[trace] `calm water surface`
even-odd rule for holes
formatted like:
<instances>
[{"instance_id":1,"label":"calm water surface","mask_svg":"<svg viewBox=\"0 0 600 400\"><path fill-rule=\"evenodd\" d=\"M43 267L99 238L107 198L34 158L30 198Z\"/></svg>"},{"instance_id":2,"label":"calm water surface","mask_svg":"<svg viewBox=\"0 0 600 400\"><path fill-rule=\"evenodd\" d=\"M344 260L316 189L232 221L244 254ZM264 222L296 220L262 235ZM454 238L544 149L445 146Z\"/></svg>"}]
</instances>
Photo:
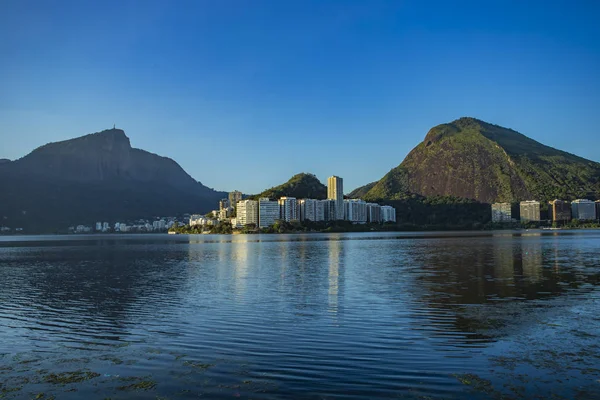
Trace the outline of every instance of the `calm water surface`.
<instances>
[{"instance_id":1,"label":"calm water surface","mask_svg":"<svg viewBox=\"0 0 600 400\"><path fill-rule=\"evenodd\" d=\"M221 235L171 236L163 235L0 237L0 398L78 399L83 398L257 399L404 398L600 398L600 231L397 234Z\"/></svg>"}]
</instances>

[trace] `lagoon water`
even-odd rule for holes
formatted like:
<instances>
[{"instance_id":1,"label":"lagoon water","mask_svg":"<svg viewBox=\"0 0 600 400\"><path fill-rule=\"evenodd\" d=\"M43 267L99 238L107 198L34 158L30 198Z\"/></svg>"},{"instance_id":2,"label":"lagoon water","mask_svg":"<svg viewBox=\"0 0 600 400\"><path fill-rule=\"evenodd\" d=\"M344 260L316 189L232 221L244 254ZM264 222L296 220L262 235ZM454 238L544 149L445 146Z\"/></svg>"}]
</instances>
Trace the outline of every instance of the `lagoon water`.
<instances>
[{"instance_id":1,"label":"lagoon water","mask_svg":"<svg viewBox=\"0 0 600 400\"><path fill-rule=\"evenodd\" d=\"M467 232L463 233L369 233L282 235L132 235L0 237L0 398L113 399L210 399L459 398L600 398L600 231Z\"/></svg>"}]
</instances>

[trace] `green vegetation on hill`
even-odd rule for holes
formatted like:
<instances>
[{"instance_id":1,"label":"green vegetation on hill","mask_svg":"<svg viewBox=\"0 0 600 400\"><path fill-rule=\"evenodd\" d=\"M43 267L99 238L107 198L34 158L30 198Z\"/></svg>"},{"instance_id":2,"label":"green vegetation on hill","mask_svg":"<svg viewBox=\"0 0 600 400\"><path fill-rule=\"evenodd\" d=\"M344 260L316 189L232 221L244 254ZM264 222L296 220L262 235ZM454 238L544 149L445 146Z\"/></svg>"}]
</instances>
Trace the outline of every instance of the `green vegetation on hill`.
<instances>
[{"instance_id":1,"label":"green vegetation on hill","mask_svg":"<svg viewBox=\"0 0 600 400\"><path fill-rule=\"evenodd\" d=\"M349 193L348 192L347 198L352 199L359 199L364 197L377 183L377 181L376 181L360 187L355 189Z\"/></svg>"},{"instance_id":2,"label":"green vegetation on hill","mask_svg":"<svg viewBox=\"0 0 600 400\"><path fill-rule=\"evenodd\" d=\"M266 197L272 199L277 199L284 196L299 198L325 199L327 194L327 187L321 183L315 175L307 173L301 173L296 175L295 175L285 183L267 190L257 195L250 196L249 199L257 200L262 197Z\"/></svg>"},{"instance_id":3,"label":"green vegetation on hill","mask_svg":"<svg viewBox=\"0 0 600 400\"><path fill-rule=\"evenodd\" d=\"M356 190L365 200L383 199L400 200L409 198L414 194L425 196L452 196L490 203L498 201L518 201L530 199L541 200L559 198L569 200L576 198L587 198L594 199L600 197L600 164L544 145L513 130L494 125L472 118L462 118L447 124L442 124L431 129L423 142L416 146L399 166L393 169L379 181Z\"/></svg>"}]
</instances>

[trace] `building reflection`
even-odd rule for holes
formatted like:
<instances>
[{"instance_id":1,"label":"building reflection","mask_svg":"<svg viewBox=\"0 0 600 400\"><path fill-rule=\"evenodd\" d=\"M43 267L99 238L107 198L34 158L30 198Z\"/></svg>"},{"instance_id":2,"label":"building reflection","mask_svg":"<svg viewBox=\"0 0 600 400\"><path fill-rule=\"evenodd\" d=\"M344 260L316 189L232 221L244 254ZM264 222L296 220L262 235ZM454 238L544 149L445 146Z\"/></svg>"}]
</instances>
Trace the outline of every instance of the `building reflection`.
<instances>
[{"instance_id":1,"label":"building reflection","mask_svg":"<svg viewBox=\"0 0 600 400\"><path fill-rule=\"evenodd\" d=\"M342 242L338 240L330 240L328 243L329 268L328 269L328 312L337 314L339 305L340 279L340 268L342 248Z\"/></svg>"}]
</instances>

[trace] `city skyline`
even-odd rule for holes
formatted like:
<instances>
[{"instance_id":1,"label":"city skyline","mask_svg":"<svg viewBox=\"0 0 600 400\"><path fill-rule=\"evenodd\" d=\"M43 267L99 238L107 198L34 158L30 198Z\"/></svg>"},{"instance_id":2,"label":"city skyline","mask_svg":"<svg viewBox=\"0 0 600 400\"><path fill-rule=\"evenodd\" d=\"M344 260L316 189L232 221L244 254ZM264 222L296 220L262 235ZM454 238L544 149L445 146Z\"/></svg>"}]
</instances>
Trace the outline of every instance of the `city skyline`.
<instances>
[{"instance_id":1,"label":"city skyline","mask_svg":"<svg viewBox=\"0 0 600 400\"><path fill-rule=\"evenodd\" d=\"M595 72L600 68L600 27L595 21L600 5L592 2L507 4L499 2L466 2L460 6L443 2L403 4L399 2L267 2L259 4L184 2L173 6L165 2L80 2L40 3L33 8L22 2L10 0L0 4L2 42L0 47L7 56L0 68L0 139L4 143L0 158L16 159L27 155L37 145L64 140L115 126L126 130L135 147L175 159L193 178L219 190L257 193L303 170L324 177L329 170L346 177L345 185L349 190L378 179L398 164L432 127L467 115L514 129L544 144L600 162L596 148L587 145L599 124L600 80ZM237 143L244 143L244 152L227 151L229 161L216 170L206 167L222 162L221 146L231 150ZM237 164L242 164L254 179L249 181L235 174ZM293 136L302 137L292 149L278 138ZM263 173L272 165L279 165L270 174Z\"/></svg>"}]
</instances>

